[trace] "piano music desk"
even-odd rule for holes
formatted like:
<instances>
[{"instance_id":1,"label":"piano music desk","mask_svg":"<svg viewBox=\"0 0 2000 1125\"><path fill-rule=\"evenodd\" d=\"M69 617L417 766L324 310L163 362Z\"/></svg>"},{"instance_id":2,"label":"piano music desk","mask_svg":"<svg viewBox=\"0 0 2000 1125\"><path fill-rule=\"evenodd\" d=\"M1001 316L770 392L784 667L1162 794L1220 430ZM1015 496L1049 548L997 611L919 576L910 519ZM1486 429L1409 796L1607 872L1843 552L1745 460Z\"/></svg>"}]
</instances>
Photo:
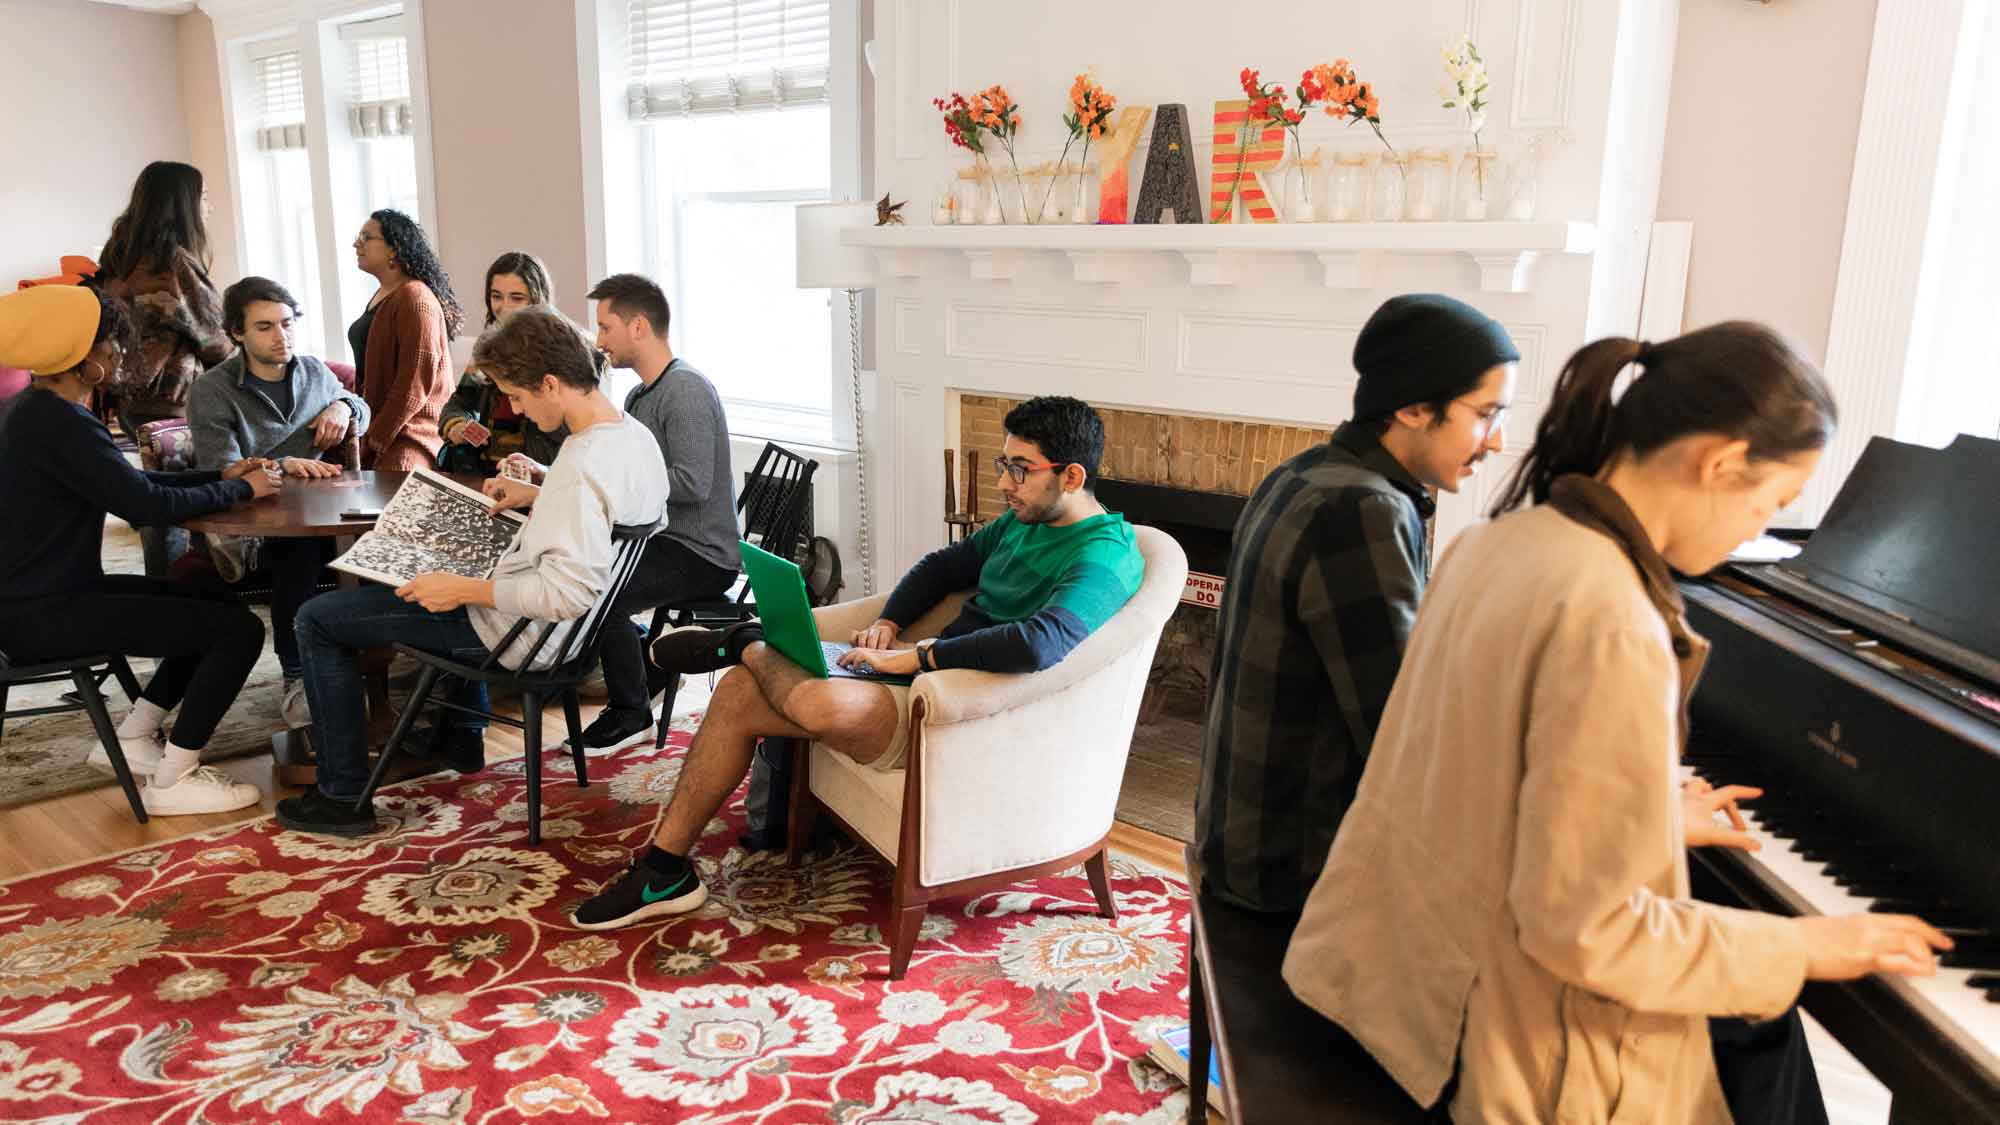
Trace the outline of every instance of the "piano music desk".
<instances>
[{"instance_id":1,"label":"piano music desk","mask_svg":"<svg viewBox=\"0 0 2000 1125\"><path fill-rule=\"evenodd\" d=\"M1297 914L1270 915L1240 909L1201 893L1202 871L1192 844L1185 851L1191 898L1190 967L1190 1125L1205 1123L1209 1044L1219 1053L1224 1112L1232 1125L1290 1125L1294 1123L1421 1123L1431 1119L1348 1034L1294 997L1279 973Z\"/></svg>"}]
</instances>

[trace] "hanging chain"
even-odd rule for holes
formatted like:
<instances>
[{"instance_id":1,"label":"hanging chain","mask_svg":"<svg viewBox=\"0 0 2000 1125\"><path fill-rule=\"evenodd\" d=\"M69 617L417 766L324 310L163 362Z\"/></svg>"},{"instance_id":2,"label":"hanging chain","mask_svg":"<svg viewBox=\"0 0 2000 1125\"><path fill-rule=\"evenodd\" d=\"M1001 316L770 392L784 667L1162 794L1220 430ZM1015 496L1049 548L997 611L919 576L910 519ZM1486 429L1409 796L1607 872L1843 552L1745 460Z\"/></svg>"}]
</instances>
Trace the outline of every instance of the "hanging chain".
<instances>
[{"instance_id":1,"label":"hanging chain","mask_svg":"<svg viewBox=\"0 0 2000 1125\"><path fill-rule=\"evenodd\" d=\"M853 420L857 476L859 483L857 505L859 558L864 596L873 596L873 577L870 548L870 523L868 511L869 479L867 469L867 456L863 430L862 357L860 334L860 313L857 290L847 289L849 327L850 365L853 400Z\"/></svg>"}]
</instances>

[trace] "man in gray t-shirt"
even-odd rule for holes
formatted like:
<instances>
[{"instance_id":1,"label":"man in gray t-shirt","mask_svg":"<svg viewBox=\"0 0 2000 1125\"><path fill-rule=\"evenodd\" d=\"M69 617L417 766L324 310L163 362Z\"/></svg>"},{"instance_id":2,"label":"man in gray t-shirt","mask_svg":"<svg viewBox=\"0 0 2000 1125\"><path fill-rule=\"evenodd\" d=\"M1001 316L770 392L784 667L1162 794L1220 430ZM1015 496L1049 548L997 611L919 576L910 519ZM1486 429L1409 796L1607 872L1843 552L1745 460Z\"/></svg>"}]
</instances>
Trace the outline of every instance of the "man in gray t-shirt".
<instances>
[{"instance_id":1,"label":"man in gray t-shirt","mask_svg":"<svg viewBox=\"0 0 2000 1125\"><path fill-rule=\"evenodd\" d=\"M667 337L670 310L660 287L642 276L621 274L604 279L586 295L596 302L597 345L615 366L633 369L643 382L628 395L623 408L657 438L669 475L668 527L648 548L615 613L622 619L671 602L722 596L734 583L740 564L727 423L719 394L702 372L672 354ZM627 746L648 736L652 725L650 700L666 686L664 675L644 664L639 630L616 621L604 634L601 656L608 696L607 707L584 732L585 747L594 749Z\"/></svg>"}]
</instances>

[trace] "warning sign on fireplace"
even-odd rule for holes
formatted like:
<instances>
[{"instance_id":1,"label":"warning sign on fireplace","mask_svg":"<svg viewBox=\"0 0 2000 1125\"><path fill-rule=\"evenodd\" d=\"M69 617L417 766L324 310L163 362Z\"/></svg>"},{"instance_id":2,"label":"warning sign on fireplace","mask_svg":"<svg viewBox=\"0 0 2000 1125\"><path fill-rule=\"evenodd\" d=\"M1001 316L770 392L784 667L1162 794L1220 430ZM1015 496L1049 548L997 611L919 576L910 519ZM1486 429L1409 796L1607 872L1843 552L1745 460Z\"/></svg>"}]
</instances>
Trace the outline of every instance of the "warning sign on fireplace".
<instances>
[{"instance_id":1,"label":"warning sign on fireplace","mask_svg":"<svg viewBox=\"0 0 2000 1125\"><path fill-rule=\"evenodd\" d=\"M1198 605L1218 610L1225 583L1224 577L1189 571L1180 601L1185 603Z\"/></svg>"}]
</instances>

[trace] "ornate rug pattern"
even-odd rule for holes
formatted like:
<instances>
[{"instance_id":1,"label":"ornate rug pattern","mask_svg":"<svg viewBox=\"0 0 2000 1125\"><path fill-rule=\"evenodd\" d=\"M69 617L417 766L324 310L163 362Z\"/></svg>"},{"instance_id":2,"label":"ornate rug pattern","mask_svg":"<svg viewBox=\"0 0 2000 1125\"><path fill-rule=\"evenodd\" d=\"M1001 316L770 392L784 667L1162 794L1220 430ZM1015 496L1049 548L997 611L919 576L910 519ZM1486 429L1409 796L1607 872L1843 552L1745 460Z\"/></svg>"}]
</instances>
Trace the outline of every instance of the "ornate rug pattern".
<instances>
[{"instance_id":1,"label":"ornate rug pattern","mask_svg":"<svg viewBox=\"0 0 2000 1125\"><path fill-rule=\"evenodd\" d=\"M563 758L548 757L542 847L526 845L523 763L501 762L475 778L448 774L383 793L378 832L352 841L291 833L267 819L0 886L0 1118L57 1122L511 1122L537 1118L663 1122L1008 1123L1043 1121L1168 1125L1186 1112L1179 1084L1142 1057L1153 1027L1186 1018L1187 887L1125 860L1112 864L1120 918L1100 919L1082 869L933 909L904 982L886 980L888 867L864 850L846 846L791 869L779 853L746 854L730 844L744 828L741 793L709 827L697 861L712 897L699 912L664 924L596 934L574 929L567 912L619 872L675 784L694 716L686 717L666 752L640 746L591 762L595 785L579 791Z\"/></svg>"}]
</instances>

